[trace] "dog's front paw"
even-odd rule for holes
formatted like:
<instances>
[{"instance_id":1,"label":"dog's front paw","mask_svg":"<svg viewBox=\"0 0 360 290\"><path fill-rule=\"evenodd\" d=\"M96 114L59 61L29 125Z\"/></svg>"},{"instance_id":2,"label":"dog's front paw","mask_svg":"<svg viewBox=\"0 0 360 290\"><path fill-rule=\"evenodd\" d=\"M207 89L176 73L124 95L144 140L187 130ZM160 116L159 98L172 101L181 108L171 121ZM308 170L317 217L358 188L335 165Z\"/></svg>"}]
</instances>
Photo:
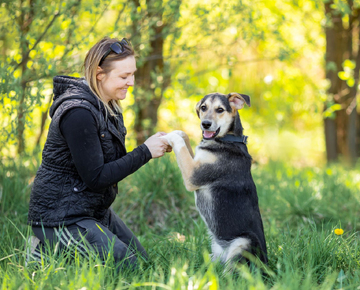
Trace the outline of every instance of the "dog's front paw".
<instances>
[{"instance_id":1,"label":"dog's front paw","mask_svg":"<svg viewBox=\"0 0 360 290\"><path fill-rule=\"evenodd\" d=\"M184 139L188 138L187 134L183 131L179 130L175 130L172 132L170 133L176 133L177 134Z\"/></svg>"},{"instance_id":2,"label":"dog's front paw","mask_svg":"<svg viewBox=\"0 0 360 290\"><path fill-rule=\"evenodd\" d=\"M168 142L170 146L174 148L176 145L181 144L181 146L184 140L183 139L178 132L183 132L179 130L178 130L167 134L167 135L162 136L161 138L165 138ZM186 135L185 132L184 134Z\"/></svg>"}]
</instances>

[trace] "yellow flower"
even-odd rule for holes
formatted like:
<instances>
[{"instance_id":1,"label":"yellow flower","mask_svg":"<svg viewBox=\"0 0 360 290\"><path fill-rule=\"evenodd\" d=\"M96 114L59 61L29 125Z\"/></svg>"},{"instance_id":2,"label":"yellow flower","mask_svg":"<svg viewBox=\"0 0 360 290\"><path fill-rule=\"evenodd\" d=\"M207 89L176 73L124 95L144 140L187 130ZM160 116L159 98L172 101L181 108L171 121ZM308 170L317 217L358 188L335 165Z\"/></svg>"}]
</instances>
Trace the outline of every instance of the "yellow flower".
<instances>
[{"instance_id":1,"label":"yellow flower","mask_svg":"<svg viewBox=\"0 0 360 290\"><path fill-rule=\"evenodd\" d=\"M343 231L345 230L338 228L334 230L334 233L337 235L341 235L345 232Z\"/></svg>"}]
</instances>

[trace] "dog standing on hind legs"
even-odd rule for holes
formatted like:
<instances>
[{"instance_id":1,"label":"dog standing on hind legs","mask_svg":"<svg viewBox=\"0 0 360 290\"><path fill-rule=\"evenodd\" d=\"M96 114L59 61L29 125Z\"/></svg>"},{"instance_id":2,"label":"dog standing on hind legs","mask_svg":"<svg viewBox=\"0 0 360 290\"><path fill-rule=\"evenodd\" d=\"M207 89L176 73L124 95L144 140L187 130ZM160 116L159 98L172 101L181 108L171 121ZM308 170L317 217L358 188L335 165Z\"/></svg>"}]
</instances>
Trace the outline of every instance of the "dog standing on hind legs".
<instances>
[{"instance_id":1,"label":"dog standing on hind legs","mask_svg":"<svg viewBox=\"0 0 360 290\"><path fill-rule=\"evenodd\" d=\"M200 100L196 106L196 110L201 122L201 128L203 132L203 139L196 149L196 154L194 155L187 135L181 131L174 131L164 136L172 147L186 187L187 191L195 191L195 200L198 211L208 227L212 242L212 260L220 259L222 263L231 263L245 259L248 253L259 258L263 263L267 263L267 253L262 221L258 205L258 198L256 188L251 173L251 157L248 152L246 144L247 137L243 135L243 129L238 111L246 104L250 107L250 97L246 95L235 93L228 94L212 93Z\"/></svg>"}]
</instances>

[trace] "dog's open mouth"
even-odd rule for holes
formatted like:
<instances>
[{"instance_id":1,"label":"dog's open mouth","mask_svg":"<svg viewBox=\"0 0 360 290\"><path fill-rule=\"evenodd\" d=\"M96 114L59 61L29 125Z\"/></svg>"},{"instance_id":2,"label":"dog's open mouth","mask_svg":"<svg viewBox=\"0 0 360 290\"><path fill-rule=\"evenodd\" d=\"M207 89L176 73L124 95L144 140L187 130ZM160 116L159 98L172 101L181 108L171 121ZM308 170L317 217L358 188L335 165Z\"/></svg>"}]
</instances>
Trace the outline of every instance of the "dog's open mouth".
<instances>
[{"instance_id":1,"label":"dog's open mouth","mask_svg":"<svg viewBox=\"0 0 360 290\"><path fill-rule=\"evenodd\" d=\"M215 131L208 131L204 130L203 133L203 138L207 140L215 138L219 133L220 132L220 128L219 128Z\"/></svg>"}]
</instances>

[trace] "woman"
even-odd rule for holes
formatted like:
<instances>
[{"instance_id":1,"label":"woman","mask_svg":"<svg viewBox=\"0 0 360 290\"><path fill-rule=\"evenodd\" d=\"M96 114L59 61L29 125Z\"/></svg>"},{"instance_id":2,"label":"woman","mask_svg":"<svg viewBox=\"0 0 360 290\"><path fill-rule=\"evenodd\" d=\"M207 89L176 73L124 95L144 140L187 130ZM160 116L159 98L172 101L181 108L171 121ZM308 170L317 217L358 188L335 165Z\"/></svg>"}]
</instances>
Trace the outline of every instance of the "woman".
<instances>
[{"instance_id":1,"label":"woman","mask_svg":"<svg viewBox=\"0 0 360 290\"><path fill-rule=\"evenodd\" d=\"M57 243L60 250L76 247L79 253L86 256L90 253L97 253L102 260L106 259L111 245L115 262L132 267L137 265L136 251L146 258L146 251L135 236L110 208L118 192L118 182L137 170L151 159L163 156L166 151L170 151L166 140L159 137L166 133L157 133L131 152L127 153L125 147L126 129L124 125L119 101L125 99L128 88L134 85L134 74L136 70L136 63L133 49L126 39L120 41L106 37L93 46L86 56L84 64L85 70L85 78L58 76L54 78L54 100L50 110L51 122L42 157L42 163L38 170L31 193L28 221L40 242L32 253L34 258L40 258L40 250L47 242L51 245Z\"/></svg>"}]
</instances>

